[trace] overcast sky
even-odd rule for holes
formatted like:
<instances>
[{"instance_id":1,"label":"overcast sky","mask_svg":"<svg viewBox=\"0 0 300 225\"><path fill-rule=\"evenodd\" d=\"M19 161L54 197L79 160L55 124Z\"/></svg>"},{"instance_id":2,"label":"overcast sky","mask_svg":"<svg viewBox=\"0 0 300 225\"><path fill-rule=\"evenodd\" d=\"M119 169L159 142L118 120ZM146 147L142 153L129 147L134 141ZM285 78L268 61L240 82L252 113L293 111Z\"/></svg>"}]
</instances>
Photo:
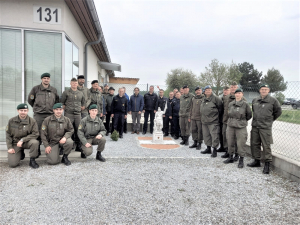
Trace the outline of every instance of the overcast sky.
<instances>
[{"instance_id":1,"label":"overcast sky","mask_svg":"<svg viewBox=\"0 0 300 225\"><path fill-rule=\"evenodd\" d=\"M111 1L95 0L98 14L112 61L122 65L122 72L114 72L119 77L127 77L140 78L139 83L165 84L166 74L172 69L179 67L192 70L197 76L201 73L214 57L221 62L229 64L232 60L237 63L248 62L253 63L254 67L265 74L269 68L275 67L282 73L287 81L299 81L299 28L300 24L299 1L165 1Z\"/></svg>"}]
</instances>

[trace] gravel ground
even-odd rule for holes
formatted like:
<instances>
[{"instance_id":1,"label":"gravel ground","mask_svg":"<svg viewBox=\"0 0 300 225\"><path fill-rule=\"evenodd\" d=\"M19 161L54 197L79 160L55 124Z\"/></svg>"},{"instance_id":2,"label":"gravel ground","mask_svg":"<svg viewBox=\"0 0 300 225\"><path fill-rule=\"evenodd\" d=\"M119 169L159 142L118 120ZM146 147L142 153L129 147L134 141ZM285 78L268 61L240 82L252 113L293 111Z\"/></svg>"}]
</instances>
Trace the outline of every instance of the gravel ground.
<instances>
[{"instance_id":1,"label":"gravel ground","mask_svg":"<svg viewBox=\"0 0 300 225\"><path fill-rule=\"evenodd\" d=\"M42 161L39 169L35 170L28 167L28 162L23 162L19 168L9 169L6 162L0 163L0 218L0 224L167 224L300 224L300 185L285 179L272 172L269 176L263 175L260 168L250 168L238 169L236 164L224 165L220 157L213 159L206 155L200 155L198 151L193 150L183 147L172 150L159 150L145 149L137 146L137 141L127 134L123 140L115 142L108 140L104 155L108 158L106 163L96 162L93 155L83 162L73 161L71 166L67 167L63 165L51 166ZM245 163L249 162L251 158L246 158Z\"/></svg>"}]
</instances>

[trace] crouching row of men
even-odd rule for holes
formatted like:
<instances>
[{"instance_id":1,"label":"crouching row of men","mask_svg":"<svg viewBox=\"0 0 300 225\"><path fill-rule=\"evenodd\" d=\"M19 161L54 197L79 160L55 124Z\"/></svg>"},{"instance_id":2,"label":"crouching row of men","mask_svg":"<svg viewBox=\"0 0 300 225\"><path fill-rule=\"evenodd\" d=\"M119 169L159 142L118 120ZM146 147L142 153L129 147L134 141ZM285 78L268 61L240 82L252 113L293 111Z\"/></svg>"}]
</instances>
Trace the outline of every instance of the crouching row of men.
<instances>
[{"instance_id":1,"label":"crouching row of men","mask_svg":"<svg viewBox=\"0 0 300 225\"><path fill-rule=\"evenodd\" d=\"M28 116L28 104L21 104L16 107L19 115L10 119L6 129L6 142L8 150L8 163L10 167L16 167L25 157L24 149L30 149L29 153L30 161L29 165L33 168L38 168L39 166L35 160L38 156L39 142L37 139L39 136L39 130L36 120ZM63 163L67 166L71 165L68 156L74 147L73 139L70 139L74 132L74 128L69 118L63 115L63 111L64 111L62 103L56 103L53 107L54 114L46 118L43 122L40 133L42 141L44 145L48 164L53 165L60 163ZM82 119L79 125L77 133L81 143L82 150L81 157L84 158L92 154L93 150L92 145L98 145L96 159L105 163L105 159L101 154L105 147L106 140L104 137L106 130L102 121L97 115L98 113L97 105L94 104L89 107L89 115ZM60 149L62 149L63 153L62 159L60 159Z\"/></svg>"}]
</instances>

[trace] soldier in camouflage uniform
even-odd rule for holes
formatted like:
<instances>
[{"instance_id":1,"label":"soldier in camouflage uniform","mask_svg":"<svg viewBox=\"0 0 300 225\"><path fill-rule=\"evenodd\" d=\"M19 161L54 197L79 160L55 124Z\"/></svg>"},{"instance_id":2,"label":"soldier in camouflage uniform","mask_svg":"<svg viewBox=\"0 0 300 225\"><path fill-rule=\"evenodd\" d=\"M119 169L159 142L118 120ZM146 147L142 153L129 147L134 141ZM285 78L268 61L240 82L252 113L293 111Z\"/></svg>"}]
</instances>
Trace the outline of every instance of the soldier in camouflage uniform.
<instances>
[{"instance_id":1,"label":"soldier in camouflage uniform","mask_svg":"<svg viewBox=\"0 0 300 225\"><path fill-rule=\"evenodd\" d=\"M88 106L89 106L91 101L90 98L90 92L88 88L86 87L84 87L85 79L86 78L82 75L79 75L77 79L78 79L78 85L77 89L83 93L85 100L85 105L84 109L81 110L81 118L83 118L87 116L88 114Z\"/></svg>"},{"instance_id":2,"label":"soldier in camouflage uniform","mask_svg":"<svg viewBox=\"0 0 300 225\"><path fill-rule=\"evenodd\" d=\"M102 95L98 89L99 85L98 84L98 80L94 80L91 82L92 86L90 89L90 95L91 101L90 105L95 104L97 105L98 113L98 115L97 116L101 118L102 116L103 118L103 100Z\"/></svg>"}]
</instances>

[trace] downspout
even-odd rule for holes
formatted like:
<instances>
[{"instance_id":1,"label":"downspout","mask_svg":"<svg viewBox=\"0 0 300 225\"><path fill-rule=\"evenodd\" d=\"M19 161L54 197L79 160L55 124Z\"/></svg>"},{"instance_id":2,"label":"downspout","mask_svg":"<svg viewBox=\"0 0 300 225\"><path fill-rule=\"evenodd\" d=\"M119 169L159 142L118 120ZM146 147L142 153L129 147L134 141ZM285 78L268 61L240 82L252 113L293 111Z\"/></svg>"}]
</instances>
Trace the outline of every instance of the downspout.
<instances>
[{"instance_id":1,"label":"downspout","mask_svg":"<svg viewBox=\"0 0 300 225\"><path fill-rule=\"evenodd\" d=\"M102 36L100 32L98 35L98 39L95 41L86 43L85 45L84 60L84 74L86 82L85 82L84 86L87 87L88 77L88 64L87 66L88 58L88 53L87 55L88 50L88 46L92 45L99 44L102 38Z\"/></svg>"}]
</instances>

